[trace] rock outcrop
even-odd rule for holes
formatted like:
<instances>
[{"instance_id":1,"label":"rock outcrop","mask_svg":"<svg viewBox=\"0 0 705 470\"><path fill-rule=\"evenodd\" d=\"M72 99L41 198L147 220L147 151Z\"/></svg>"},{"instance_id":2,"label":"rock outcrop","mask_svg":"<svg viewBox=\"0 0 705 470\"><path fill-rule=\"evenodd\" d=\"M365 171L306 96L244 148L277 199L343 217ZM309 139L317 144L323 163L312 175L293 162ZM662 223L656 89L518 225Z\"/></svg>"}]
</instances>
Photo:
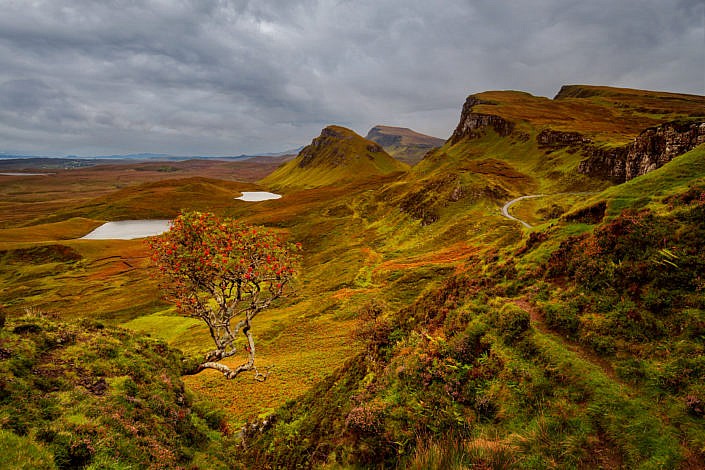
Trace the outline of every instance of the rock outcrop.
<instances>
[{"instance_id":1,"label":"rock outcrop","mask_svg":"<svg viewBox=\"0 0 705 470\"><path fill-rule=\"evenodd\" d=\"M672 122L646 129L631 143L623 147L607 148L586 147L588 157L579 164L578 172L591 176L608 179L616 183L621 183L647 173L660 167L669 162L674 158L693 149L699 145L705 143L705 121L693 121L689 122Z\"/></svg>"},{"instance_id":2,"label":"rock outcrop","mask_svg":"<svg viewBox=\"0 0 705 470\"><path fill-rule=\"evenodd\" d=\"M539 147L561 148L585 144L590 142L590 139L577 132L567 132L557 131L550 129L545 129L539 133L536 138Z\"/></svg>"},{"instance_id":3,"label":"rock outcrop","mask_svg":"<svg viewBox=\"0 0 705 470\"><path fill-rule=\"evenodd\" d=\"M463 139L472 139L480 137L484 135L489 127L493 128L495 132L501 136L505 137L512 133L515 124L497 115L477 113L472 110L476 105L492 103L478 99L476 96L472 95L467 98L462 111L460 121L449 141L452 145Z\"/></svg>"}]
</instances>

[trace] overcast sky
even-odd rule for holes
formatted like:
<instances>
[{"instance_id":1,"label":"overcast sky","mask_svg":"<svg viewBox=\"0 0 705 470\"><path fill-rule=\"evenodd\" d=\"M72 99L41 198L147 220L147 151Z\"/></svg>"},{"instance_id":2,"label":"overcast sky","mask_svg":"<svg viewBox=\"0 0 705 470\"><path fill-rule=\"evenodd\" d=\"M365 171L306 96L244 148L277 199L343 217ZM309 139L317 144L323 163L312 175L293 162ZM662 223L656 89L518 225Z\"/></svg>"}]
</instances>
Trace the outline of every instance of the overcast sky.
<instances>
[{"instance_id":1,"label":"overcast sky","mask_svg":"<svg viewBox=\"0 0 705 470\"><path fill-rule=\"evenodd\" d=\"M0 0L0 152L82 156L150 152L183 155L232 155L286 150L307 144L329 123L347 126L364 135L375 124L399 125L444 138L452 134L466 95L492 89L517 89L552 98L562 84L588 83L698 94L705 94L705 14L702 0L317 0L43 0Z\"/></svg>"}]
</instances>

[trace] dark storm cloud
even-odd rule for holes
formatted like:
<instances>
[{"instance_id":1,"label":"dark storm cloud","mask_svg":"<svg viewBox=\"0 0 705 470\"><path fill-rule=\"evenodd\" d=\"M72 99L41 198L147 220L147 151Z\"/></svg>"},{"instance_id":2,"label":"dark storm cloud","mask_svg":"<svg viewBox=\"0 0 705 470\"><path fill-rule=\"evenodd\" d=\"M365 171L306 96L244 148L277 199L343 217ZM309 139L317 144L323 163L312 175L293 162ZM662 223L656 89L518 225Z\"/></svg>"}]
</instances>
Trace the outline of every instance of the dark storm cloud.
<instances>
[{"instance_id":1,"label":"dark storm cloud","mask_svg":"<svg viewBox=\"0 0 705 470\"><path fill-rule=\"evenodd\" d=\"M376 123L402 125L443 137L450 135L466 94L491 89L519 89L551 97L564 83L589 83L703 94L705 75L703 8L701 1L604 0L466 1L312 1L144 0L84 1L52 0L25 2L0 0L0 150L23 150L29 152L95 154L150 151L183 154L226 154L280 150L305 144L330 122L349 126L362 133Z\"/></svg>"}]
</instances>

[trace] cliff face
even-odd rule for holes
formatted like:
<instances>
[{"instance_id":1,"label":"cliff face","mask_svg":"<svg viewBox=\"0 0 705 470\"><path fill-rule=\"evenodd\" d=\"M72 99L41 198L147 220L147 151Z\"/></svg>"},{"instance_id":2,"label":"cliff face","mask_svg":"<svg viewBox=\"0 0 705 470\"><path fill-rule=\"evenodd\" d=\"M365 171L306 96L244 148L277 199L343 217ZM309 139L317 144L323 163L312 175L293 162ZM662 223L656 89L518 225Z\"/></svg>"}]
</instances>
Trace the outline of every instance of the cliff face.
<instances>
[{"instance_id":1,"label":"cliff face","mask_svg":"<svg viewBox=\"0 0 705 470\"><path fill-rule=\"evenodd\" d=\"M588 158L579 163L578 172L591 176L609 179L617 183L621 183L647 173L662 166L678 156L689 151L705 142L705 120L686 123L672 122L644 130L629 146L608 149L591 147L587 148Z\"/></svg>"},{"instance_id":2,"label":"cliff face","mask_svg":"<svg viewBox=\"0 0 705 470\"><path fill-rule=\"evenodd\" d=\"M545 129L538 134L536 138L539 147L552 147L557 148L566 147L589 143L590 139L577 132L562 132L549 129Z\"/></svg>"},{"instance_id":3,"label":"cliff face","mask_svg":"<svg viewBox=\"0 0 705 470\"><path fill-rule=\"evenodd\" d=\"M473 112L473 107L480 104L492 104L479 99L476 96L472 95L467 98L462 110L460 121L449 141L452 145L464 138L473 139L484 135L488 127L492 127L500 136L508 136L514 129L514 124L497 115L477 113Z\"/></svg>"}]
</instances>

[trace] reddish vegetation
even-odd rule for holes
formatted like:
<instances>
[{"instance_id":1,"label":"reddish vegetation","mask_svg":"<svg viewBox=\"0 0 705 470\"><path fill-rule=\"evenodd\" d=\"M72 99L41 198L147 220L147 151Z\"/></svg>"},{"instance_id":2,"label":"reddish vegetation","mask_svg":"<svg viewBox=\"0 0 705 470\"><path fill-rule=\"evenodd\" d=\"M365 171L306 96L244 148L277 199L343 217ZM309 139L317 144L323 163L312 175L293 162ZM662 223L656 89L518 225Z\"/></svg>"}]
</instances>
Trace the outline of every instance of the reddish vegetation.
<instances>
[{"instance_id":1,"label":"reddish vegetation","mask_svg":"<svg viewBox=\"0 0 705 470\"><path fill-rule=\"evenodd\" d=\"M153 252L152 258L166 278L164 288L173 298L178 309L186 315L200 319L207 324L216 349L208 354L198 370L208 368L221 371L229 380L248 370L255 370L257 379L264 380L266 376L258 373L254 366L255 348L250 322L263 310L268 309L274 300L282 296L293 278L298 257L295 252L301 245L289 245L274 233L265 229L247 226L233 219L221 219L213 214L193 212L183 214L176 218L168 232L147 241ZM249 360L233 370L218 361L233 356L237 352L236 337L240 331L246 337Z\"/></svg>"},{"instance_id":2,"label":"reddish vegetation","mask_svg":"<svg viewBox=\"0 0 705 470\"><path fill-rule=\"evenodd\" d=\"M287 158L259 157L243 161L195 160L180 162L160 162L103 164L73 169L47 170L53 173L48 176L1 176L0 190L0 229L26 224L29 220L50 216L60 211L86 204L97 198L103 197L108 203L117 189L135 188L142 184L170 180L196 177L211 178L228 181L252 182L257 181L267 175ZM255 189L254 185L241 184L242 190Z\"/></svg>"}]
</instances>

